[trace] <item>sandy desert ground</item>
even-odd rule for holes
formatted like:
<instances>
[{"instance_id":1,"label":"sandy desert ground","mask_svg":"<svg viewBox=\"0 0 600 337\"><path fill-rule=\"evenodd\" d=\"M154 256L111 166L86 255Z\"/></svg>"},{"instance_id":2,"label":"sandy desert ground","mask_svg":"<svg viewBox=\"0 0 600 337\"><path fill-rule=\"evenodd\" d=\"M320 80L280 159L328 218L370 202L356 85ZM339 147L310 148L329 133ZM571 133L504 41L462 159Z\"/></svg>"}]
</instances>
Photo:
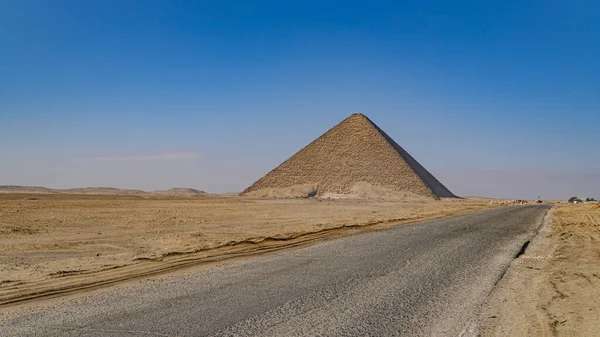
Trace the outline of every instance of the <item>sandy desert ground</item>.
<instances>
[{"instance_id":1,"label":"sandy desert ground","mask_svg":"<svg viewBox=\"0 0 600 337\"><path fill-rule=\"evenodd\" d=\"M138 274L151 273L170 263L181 263L182 259L200 259L226 254L232 254L232 250L254 250L253 246L286 245L310 237L309 233L333 234L341 228L379 228L412 221L446 216L491 207L488 200L458 199L443 201L395 202L355 200L288 199L284 200L210 196L172 197L117 195L26 194L0 194L0 302L28 294L44 293L51 289L64 289L88 283Z\"/></svg>"},{"instance_id":2,"label":"sandy desert ground","mask_svg":"<svg viewBox=\"0 0 600 337\"><path fill-rule=\"evenodd\" d=\"M600 204L588 204L580 205L558 204L550 213L547 224L539 235L531 244L524 255L513 262L506 275L492 294L483 312L483 336L598 336L600 332Z\"/></svg>"}]
</instances>

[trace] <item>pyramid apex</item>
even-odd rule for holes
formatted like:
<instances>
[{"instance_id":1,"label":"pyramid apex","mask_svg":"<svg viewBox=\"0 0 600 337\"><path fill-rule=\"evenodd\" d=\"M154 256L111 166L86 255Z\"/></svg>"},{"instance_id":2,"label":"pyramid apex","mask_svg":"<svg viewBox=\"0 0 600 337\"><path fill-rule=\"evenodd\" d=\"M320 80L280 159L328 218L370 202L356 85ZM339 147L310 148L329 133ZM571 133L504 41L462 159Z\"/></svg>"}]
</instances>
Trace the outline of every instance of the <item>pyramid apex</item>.
<instances>
[{"instance_id":1,"label":"pyramid apex","mask_svg":"<svg viewBox=\"0 0 600 337\"><path fill-rule=\"evenodd\" d=\"M369 120L369 119L365 114L358 112L354 113L353 113L348 117L345 119L349 120Z\"/></svg>"}]
</instances>

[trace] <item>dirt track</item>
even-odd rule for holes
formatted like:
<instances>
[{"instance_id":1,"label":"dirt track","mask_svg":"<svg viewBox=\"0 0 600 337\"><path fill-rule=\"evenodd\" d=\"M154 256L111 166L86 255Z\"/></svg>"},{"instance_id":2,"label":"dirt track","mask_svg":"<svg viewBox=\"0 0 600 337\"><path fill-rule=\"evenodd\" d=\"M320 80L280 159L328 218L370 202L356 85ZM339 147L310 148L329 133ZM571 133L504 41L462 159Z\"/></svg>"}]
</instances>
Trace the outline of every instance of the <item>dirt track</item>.
<instances>
[{"instance_id":1,"label":"dirt track","mask_svg":"<svg viewBox=\"0 0 600 337\"><path fill-rule=\"evenodd\" d=\"M228 197L162 198L144 198L132 196L97 196L22 194L2 194L0 200L0 300L57 289L63 289L106 280L117 280L135 274L153 273L207 259L215 259L228 254L244 254L258 250L268 250L336 234L324 232L345 227L385 226L417 220L435 218L490 207L487 201L438 201L414 203L348 200L265 200Z\"/></svg>"}]
</instances>

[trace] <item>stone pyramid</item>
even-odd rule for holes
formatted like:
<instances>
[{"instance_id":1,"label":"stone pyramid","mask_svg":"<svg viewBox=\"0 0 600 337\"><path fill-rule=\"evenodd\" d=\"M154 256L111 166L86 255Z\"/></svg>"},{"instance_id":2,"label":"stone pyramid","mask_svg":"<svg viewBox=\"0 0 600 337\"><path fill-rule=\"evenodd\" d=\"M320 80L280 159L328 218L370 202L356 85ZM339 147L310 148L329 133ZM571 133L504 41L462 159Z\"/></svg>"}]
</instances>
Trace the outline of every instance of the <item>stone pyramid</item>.
<instances>
[{"instance_id":1,"label":"stone pyramid","mask_svg":"<svg viewBox=\"0 0 600 337\"><path fill-rule=\"evenodd\" d=\"M347 118L281 164L241 193L241 195L283 197L334 197L355 196L365 192L392 194L431 198L456 197L452 193L410 155L367 117L362 114L353 114Z\"/></svg>"}]
</instances>

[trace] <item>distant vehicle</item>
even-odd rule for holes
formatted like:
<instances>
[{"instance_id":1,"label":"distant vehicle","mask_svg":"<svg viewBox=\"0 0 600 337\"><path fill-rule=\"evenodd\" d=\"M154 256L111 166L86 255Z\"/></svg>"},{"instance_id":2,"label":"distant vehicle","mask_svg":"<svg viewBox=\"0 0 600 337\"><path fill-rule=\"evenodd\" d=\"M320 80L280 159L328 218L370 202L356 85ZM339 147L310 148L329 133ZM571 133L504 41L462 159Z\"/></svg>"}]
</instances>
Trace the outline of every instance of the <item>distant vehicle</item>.
<instances>
[{"instance_id":1,"label":"distant vehicle","mask_svg":"<svg viewBox=\"0 0 600 337\"><path fill-rule=\"evenodd\" d=\"M534 202L538 203L542 203L543 201L539 199Z\"/></svg>"},{"instance_id":2,"label":"distant vehicle","mask_svg":"<svg viewBox=\"0 0 600 337\"><path fill-rule=\"evenodd\" d=\"M570 203L576 204L587 203L597 203L596 199L595 198L587 197L572 197L567 201Z\"/></svg>"}]
</instances>

